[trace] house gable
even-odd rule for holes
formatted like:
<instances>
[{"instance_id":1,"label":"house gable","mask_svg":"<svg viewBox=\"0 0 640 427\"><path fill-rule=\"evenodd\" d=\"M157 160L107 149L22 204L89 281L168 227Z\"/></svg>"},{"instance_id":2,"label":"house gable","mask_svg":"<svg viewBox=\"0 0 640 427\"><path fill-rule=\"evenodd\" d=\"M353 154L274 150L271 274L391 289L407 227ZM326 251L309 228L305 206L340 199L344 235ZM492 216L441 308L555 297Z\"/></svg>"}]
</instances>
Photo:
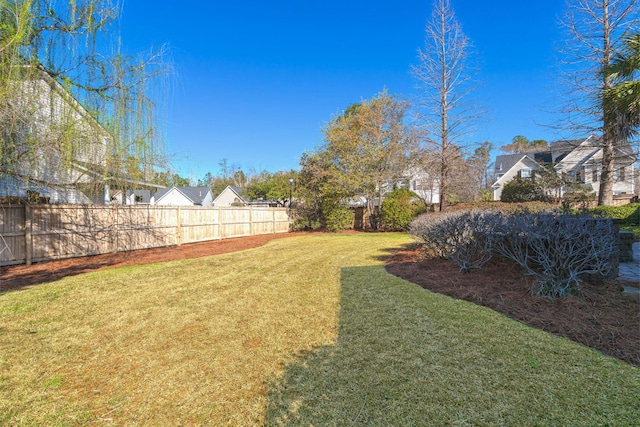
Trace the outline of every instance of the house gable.
<instances>
[{"instance_id":1,"label":"house gable","mask_svg":"<svg viewBox=\"0 0 640 427\"><path fill-rule=\"evenodd\" d=\"M193 204L183 193L179 191L177 187L172 187L170 188L161 190L156 193L155 201L155 205L174 206L188 206Z\"/></svg>"},{"instance_id":2,"label":"house gable","mask_svg":"<svg viewBox=\"0 0 640 427\"><path fill-rule=\"evenodd\" d=\"M241 188L233 186L227 186L213 201L213 205L221 207L242 205L244 206L248 204L248 201L245 197Z\"/></svg>"},{"instance_id":3,"label":"house gable","mask_svg":"<svg viewBox=\"0 0 640 427\"><path fill-rule=\"evenodd\" d=\"M533 155L527 154L515 154L517 155L498 156L496 159L496 171L500 170L497 181L492 185L493 191L493 200L500 200L504 185L518 176L522 175L524 171L532 171L540 169L541 165L534 159ZM499 169L502 164L502 170Z\"/></svg>"}]
</instances>

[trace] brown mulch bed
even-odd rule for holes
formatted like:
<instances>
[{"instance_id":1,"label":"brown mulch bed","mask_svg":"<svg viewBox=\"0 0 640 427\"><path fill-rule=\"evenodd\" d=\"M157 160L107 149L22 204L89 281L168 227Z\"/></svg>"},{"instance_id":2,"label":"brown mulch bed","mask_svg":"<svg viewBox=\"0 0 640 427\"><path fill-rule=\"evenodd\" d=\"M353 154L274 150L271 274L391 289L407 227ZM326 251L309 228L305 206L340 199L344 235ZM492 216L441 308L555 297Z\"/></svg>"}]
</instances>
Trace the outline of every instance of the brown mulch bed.
<instances>
[{"instance_id":1,"label":"brown mulch bed","mask_svg":"<svg viewBox=\"0 0 640 427\"><path fill-rule=\"evenodd\" d=\"M271 240L305 234L299 231L298 233L281 233L219 240L159 248L132 251L78 258L71 258L45 262L35 263L30 266L22 265L0 267L0 291L19 288L30 285L58 280L66 276L70 276L107 268L155 263L214 255L242 250L261 246Z\"/></svg>"},{"instance_id":2,"label":"brown mulch bed","mask_svg":"<svg viewBox=\"0 0 640 427\"><path fill-rule=\"evenodd\" d=\"M452 261L424 256L424 252L415 244L391 256L387 263L387 269L390 273L417 284L428 290L488 307L518 321L593 348L640 368L640 299L622 293L622 285L614 281L604 281L600 284L586 283L578 294L562 299L553 300L532 294L533 279L525 276L519 267L506 261L494 261L475 272L461 273Z\"/></svg>"}]
</instances>

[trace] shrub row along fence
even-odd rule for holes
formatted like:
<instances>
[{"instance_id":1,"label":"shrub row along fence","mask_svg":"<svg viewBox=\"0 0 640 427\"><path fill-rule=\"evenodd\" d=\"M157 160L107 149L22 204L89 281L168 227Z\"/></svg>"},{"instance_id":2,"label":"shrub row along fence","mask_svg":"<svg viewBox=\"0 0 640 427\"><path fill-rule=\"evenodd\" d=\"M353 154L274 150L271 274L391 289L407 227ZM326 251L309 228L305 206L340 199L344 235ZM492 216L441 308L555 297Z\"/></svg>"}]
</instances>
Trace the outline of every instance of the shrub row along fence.
<instances>
[{"instance_id":1,"label":"shrub row along fence","mask_svg":"<svg viewBox=\"0 0 640 427\"><path fill-rule=\"evenodd\" d=\"M286 208L254 207L201 207L136 205L132 206L112 205L0 205L0 265L29 264L33 262L167 246L245 236L289 232L289 217Z\"/></svg>"}]
</instances>

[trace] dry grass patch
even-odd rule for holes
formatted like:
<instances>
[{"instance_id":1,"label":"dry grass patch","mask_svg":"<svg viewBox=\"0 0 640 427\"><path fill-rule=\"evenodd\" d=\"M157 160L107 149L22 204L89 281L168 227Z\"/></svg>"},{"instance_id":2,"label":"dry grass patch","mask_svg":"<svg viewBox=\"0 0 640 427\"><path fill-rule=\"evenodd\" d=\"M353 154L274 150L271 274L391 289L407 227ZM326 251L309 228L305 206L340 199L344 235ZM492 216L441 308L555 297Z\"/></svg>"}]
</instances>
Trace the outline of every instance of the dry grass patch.
<instances>
[{"instance_id":1,"label":"dry grass patch","mask_svg":"<svg viewBox=\"0 0 640 427\"><path fill-rule=\"evenodd\" d=\"M380 257L410 240L399 234L360 234L356 235L315 235L276 240L261 248L212 257L100 271L0 294L0 425L22 426L115 425L439 425L544 424L548 419L560 425L625 424L640 417L637 401L638 370L578 345L523 326L490 310L430 293L386 273Z\"/></svg>"},{"instance_id":2,"label":"dry grass patch","mask_svg":"<svg viewBox=\"0 0 640 427\"><path fill-rule=\"evenodd\" d=\"M370 239L374 246L363 251L355 236L325 236L282 239L261 248L213 257L137 267L128 267L77 276L0 295L0 415L0 419L11 425L73 425L99 420L113 421L121 425L260 425L263 421L268 381L282 373L283 366L301 351L335 343L338 323L341 266L369 258L376 249L394 244L399 238Z\"/></svg>"}]
</instances>

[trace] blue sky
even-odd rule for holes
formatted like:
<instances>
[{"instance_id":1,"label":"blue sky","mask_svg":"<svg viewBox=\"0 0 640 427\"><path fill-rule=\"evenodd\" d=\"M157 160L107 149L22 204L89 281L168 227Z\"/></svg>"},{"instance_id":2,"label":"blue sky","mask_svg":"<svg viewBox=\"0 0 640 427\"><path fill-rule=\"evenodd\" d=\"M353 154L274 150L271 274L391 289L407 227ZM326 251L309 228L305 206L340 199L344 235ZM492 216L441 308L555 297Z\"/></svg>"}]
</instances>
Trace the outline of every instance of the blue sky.
<instances>
[{"instance_id":1,"label":"blue sky","mask_svg":"<svg viewBox=\"0 0 640 427\"><path fill-rule=\"evenodd\" d=\"M271 171L298 169L300 156L322 144L322 127L336 114L352 103L370 98L384 88L396 95L410 97L416 94L415 83L408 70L417 60L417 51L424 45L424 27L431 13L431 0L361 1L314 0L232 1L210 1L126 0L122 12L121 33L125 50L137 52L167 44L174 69L166 109L166 147L172 158L174 170L184 176L196 179L208 172L218 173L220 159L248 169ZM520 133L532 139L552 140L560 137L547 127L552 121L547 112L555 97L553 85L554 49L562 39L557 19L565 7L562 0L539 0L535 2L460 0L452 0L456 16L473 43L483 85L476 95L489 112L471 139L478 142L488 140L497 146L505 144Z\"/></svg>"}]
</instances>

